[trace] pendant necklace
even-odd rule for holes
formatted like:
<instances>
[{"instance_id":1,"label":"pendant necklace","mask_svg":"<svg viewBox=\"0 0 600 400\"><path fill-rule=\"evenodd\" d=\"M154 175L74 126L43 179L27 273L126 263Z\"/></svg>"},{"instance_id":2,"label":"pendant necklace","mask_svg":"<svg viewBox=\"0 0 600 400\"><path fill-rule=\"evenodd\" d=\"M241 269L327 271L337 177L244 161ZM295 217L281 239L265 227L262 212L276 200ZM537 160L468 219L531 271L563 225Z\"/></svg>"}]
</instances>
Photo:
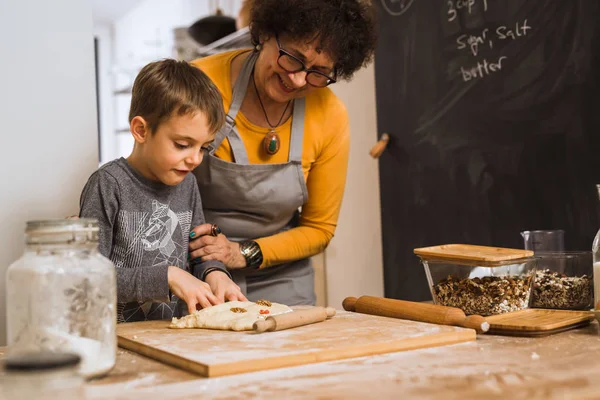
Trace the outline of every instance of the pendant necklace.
<instances>
[{"instance_id":1,"label":"pendant necklace","mask_svg":"<svg viewBox=\"0 0 600 400\"><path fill-rule=\"evenodd\" d=\"M252 78L254 86L260 105L265 117L267 123L271 129L263 139L263 147L266 153L270 155L274 155L279 151L280 145L280 139L278 135L275 130L281 123L292 100L288 101L288 102L277 124L276 125L272 125L269 120L264 106L261 99L256 85L253 70L252 74Z\"/></svg>"}]
</instances>

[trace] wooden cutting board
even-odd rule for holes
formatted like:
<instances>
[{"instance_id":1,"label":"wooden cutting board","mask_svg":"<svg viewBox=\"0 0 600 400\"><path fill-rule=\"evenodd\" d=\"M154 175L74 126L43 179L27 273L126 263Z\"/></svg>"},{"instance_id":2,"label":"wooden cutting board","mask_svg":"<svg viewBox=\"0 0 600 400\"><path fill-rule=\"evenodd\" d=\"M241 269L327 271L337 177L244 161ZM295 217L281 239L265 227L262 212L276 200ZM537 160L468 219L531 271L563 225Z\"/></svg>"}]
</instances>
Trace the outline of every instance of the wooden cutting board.
<instances>
[{"instance_id":1,"label":"wooden cutting board","mask_svg":"<svg viewBox=\"0 0 600 400\"><path fill-rule=\"evenodd\" d=\"M490 328L489 333L496 334L518 336L544 336L587 325L595 318L594 312L582 311L552 310L546 309L526 309L519 311L487 317L486 318L487 322L490 323Z\"/></svg>"},{"instance_id":2,"label":"wooden cutting board","mask_svg":"<svg viewBox=\"0 0 600 400\"><path fill-rule=\"evenodd\" d=\"M337 316L323 322L281 331L261 333L224 331L201 329L168 329L169 321L152 321L117 324L117 332L119 346L176 367L207 377L214 377L357 357L472 341L476 339L475 330L347 312L339 310Z\"/></svg>"}]
</instances>

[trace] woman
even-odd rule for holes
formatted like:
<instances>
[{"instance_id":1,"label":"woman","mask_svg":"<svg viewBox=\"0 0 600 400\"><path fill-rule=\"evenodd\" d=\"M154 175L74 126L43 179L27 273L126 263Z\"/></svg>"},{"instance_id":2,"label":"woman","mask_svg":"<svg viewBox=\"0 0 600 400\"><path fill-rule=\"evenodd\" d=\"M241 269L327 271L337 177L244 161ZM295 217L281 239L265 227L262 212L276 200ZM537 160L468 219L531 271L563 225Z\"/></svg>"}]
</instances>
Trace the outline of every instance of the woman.
<instances>
[{"instance_id":1,"label":"woman","mask_svg":"<svg viewBox=\"0 0 600 400\"><path fill-rule=\"evenodd\" d=\"M194 171L200 188L206 220L218 225L224 234L212 237L210 224L197 227L190 248L192 258L222 260L248 299L254 301L262 298L289 305L315 304L314 273L309 257L323 251L333 236L344 190L349 150L348 116L345 107L327 86L341 79L350 79L353 73L371 60L375 45L374 13L369 3L357 0L263 0L253 5L250 29L255 50L239 50L216 55L192 62L212 79L222 92L228 123L218 134L204 162ZM228 291L207 280L217 294ZM223 272L214 272L213 279Z\"/></svg>"}]
</instances>

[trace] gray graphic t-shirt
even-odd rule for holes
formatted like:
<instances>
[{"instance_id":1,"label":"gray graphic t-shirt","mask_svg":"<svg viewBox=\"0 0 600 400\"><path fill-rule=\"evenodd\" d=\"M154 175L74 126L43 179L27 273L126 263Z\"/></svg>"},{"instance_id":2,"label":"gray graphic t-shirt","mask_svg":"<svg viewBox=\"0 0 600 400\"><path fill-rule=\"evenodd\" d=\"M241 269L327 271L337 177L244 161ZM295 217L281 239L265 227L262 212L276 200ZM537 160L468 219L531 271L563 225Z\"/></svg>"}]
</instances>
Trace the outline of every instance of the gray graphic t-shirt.
<instances>
[{"instance_id":1,"label":"gray graphic t-shirt","mask_svg":"<svg viewBox=\"0 0 600 400\"><path fill-rule=\"evenodd\" d=\"M145 320L166 319L187 314L187 307L184 302L170 295L167 276L168 266L175 266L187 270L200 279L208 268L216 267L226 271L224 265L216 260L188 265L188 241L191 228L205 223L200 196L195 177L189 173L179 185L171 186L146 179L124 159L120 158L106 164L92 174L83 190L80 201L80 217L98 219L100 228L99 251L117 266L118 322L125 322Z\"/></svg>"}]
</instances>

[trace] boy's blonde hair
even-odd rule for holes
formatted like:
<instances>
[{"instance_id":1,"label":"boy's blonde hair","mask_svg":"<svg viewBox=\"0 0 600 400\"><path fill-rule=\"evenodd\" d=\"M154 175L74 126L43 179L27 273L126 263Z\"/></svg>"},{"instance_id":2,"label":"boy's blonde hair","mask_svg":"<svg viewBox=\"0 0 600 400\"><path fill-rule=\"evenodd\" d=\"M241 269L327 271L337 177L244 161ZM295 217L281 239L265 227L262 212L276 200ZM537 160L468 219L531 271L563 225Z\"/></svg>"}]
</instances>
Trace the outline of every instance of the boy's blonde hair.
<instances>
[{"instance_id":1,"label":"boy's blonde hair","mask_svg":"<svg viewBox=\"0 0 600 400\"><path fill-rule=\"evenodd\" d=\"M161 123L175 113L180 116L202 112L206 115L210 130L213 134L220 129L225 120L222 97L218 89L206 74L199 69L185 62L171 59L165 59L148 64L141 69L133 84L131 105L129 115L129 123L136 116L140 116L145 119L148 124L151 133L155 133Z\"/></svg>"}]
</instances>

